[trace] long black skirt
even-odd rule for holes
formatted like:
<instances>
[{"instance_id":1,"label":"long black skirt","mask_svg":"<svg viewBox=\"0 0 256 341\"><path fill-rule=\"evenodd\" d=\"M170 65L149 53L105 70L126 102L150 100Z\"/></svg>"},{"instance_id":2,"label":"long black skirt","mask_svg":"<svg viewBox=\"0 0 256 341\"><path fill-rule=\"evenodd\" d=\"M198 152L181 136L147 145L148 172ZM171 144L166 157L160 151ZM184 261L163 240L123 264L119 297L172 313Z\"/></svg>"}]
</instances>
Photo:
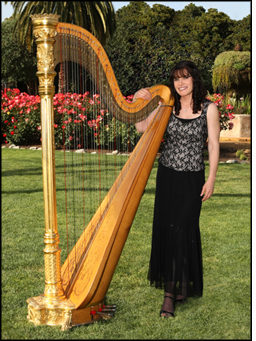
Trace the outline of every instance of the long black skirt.
<instances>
[{"instance_id":1,"label":"long black skirt","mask_svg":"<svg viewBox=\"0 0 256 341\"><path fill-rule=\"evenodd\" d=\"M152 245L148 277L151 285L163 289L167 292L187 297L190 296L202 296L203 288L203 279L202 256L201 240L199 226L199 220L202 203L202 198L200 194L205 181L205 175L204 170L197 172L176 171L166 167L159 163L157 175L154 214L152 238Z\"/></svg>"}]
</instances>

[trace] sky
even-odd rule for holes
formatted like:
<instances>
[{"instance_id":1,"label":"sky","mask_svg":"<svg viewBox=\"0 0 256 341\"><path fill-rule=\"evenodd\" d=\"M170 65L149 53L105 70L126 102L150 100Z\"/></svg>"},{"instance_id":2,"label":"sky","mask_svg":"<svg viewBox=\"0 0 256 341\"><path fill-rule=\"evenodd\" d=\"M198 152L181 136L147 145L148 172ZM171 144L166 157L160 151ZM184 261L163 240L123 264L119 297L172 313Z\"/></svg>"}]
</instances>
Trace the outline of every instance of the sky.
<instances>
[{"instance_id":1,"label":"sky","mask_svg":"<svg viewBox=\"0 0 256 341\"><path fill-rule=\"evenodd\" d=\"M240 20L251 13L251 5L252 1L188 1L190 2L182 1L145 1L152 7L153 4L162 4L175 10L175 11L179 10L183 10L185 6L189 5L190 3L194 3L197 7L202 6L206 11L210 8L214 8L218 10L218 12L223 12L227 14L231 19L236 20ZM13 13L12 6L9 2L6 6L4 2L5 1L1 1L1 23L5 18L9 18ZM112 1L115 11L116 11L120 8L129 4L129 1Z\"/></svg>"}]
</instances>

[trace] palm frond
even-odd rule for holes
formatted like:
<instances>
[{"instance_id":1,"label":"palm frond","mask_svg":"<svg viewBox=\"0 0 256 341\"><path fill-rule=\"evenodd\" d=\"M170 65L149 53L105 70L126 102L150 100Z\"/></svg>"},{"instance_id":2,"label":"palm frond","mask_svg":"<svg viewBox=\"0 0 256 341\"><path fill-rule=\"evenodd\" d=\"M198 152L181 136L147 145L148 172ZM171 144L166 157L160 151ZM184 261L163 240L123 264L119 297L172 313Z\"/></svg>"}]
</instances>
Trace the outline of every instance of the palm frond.
<instances>
[{"instance_id":1,"label":"palm frond","mask_svg":"<svg viewBox=\"0 0 256 341\"><path fill-rule=\"evenodd\" d=\"M28 47L30 48L33 42L32 29L31 24L32 26L30 15L41 13L51 13L60 15L60 21L73 23L88 30L99 39L100 42L104 45L108 36L113 36L116 29L116 23L115 12L111 1L64 1L11 1L14 11L14 16L17 20L16 24L15 24L13 33L17 35L21 43L26 45L29 41Z\"/></svg>"}]
</instances>

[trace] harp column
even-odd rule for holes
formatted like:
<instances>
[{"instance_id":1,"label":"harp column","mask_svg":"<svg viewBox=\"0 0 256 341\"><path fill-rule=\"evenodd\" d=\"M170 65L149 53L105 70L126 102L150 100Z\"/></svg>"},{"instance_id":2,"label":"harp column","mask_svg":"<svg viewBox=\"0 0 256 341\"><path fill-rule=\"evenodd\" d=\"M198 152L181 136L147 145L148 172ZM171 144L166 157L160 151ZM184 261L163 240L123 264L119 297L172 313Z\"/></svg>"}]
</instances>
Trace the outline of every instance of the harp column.
<instances>
[{"instance_id":1,"label":"harp column","mask_svg":"<svg viewBox=\"0 0 256 341\"><path fill-rule=\"evenodd\" d=\"M28 320L35 324L62 325L63 329L70 328L72 321L72 309L75 308L73 304L66 296L62 287L61 278L61 263L60 254L61 250L58 245L60 241L57 226L56 190L55 169L54 121L53 98L55 93L54 80L56 73L54 70L54 54L53 54L55 39L57 32L56 28L58 23L59 15L49 14L37 14L31 16L32 20L34 35L36 39L37 49L37 62L38 70L37 75L39 79L39 93L41 100L41 118L42 152L43 184L44 200L45 228L44 241L45 245L44 252L45 274L45 289L44 294L27 300L28 304Z\"/></svg>"}]
</instances>

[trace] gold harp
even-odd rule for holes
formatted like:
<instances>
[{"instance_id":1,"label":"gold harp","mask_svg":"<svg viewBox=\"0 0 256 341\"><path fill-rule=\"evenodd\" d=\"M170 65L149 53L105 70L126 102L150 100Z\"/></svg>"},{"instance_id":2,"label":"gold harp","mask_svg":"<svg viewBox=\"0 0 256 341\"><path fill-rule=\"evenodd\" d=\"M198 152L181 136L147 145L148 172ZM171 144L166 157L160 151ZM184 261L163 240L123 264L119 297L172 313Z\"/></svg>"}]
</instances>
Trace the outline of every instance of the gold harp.
<instances>
[{"instance_id":1,"label":"gold harp","mask_svg":"<svg viewBox=\"0 0 256 341\"><path fill-rule=\"evenodd\" d=\"M104 299L123 248L158 151L174 102L168 87L160 84L149 89L153 98L150 102L139 99L133 103L128 103L124 100L119 88L108 58L101 45L89 32L77 26L58 22L59 15L47 14L31 15L37 46L39 93L41 101L42 158L45 222L44 247L45 277L45 290L43 295L28 298L28 320L37 325L61 325L63 330L76 325L91 323L103 318L108 318L113 307L104 307ZM85 55L87 50L83 50L83 45L89 46L96 57L94 63L97 63L97 75L104 80L97 85L98 90L108 94L109 102L113 104L112 114L117 118L126 122L138 122L145 118L152 110L155 105L161 100L162 104L150 124L133 151L120 174L92 218L90 224L98 227L94 232L86 228L61 268L58 228L57 230L55 167L55 157L53 107L55 67L59 61L58 44L55 40L55 35L65 35L67 44L73 50L71 37L79 41L77 57L74 57L77 63L82 63L81 55ZM68 52L65 58L68 61L71 57ZM89 56L83 59L88 61Z\"/></svg>"}]
</instances>

